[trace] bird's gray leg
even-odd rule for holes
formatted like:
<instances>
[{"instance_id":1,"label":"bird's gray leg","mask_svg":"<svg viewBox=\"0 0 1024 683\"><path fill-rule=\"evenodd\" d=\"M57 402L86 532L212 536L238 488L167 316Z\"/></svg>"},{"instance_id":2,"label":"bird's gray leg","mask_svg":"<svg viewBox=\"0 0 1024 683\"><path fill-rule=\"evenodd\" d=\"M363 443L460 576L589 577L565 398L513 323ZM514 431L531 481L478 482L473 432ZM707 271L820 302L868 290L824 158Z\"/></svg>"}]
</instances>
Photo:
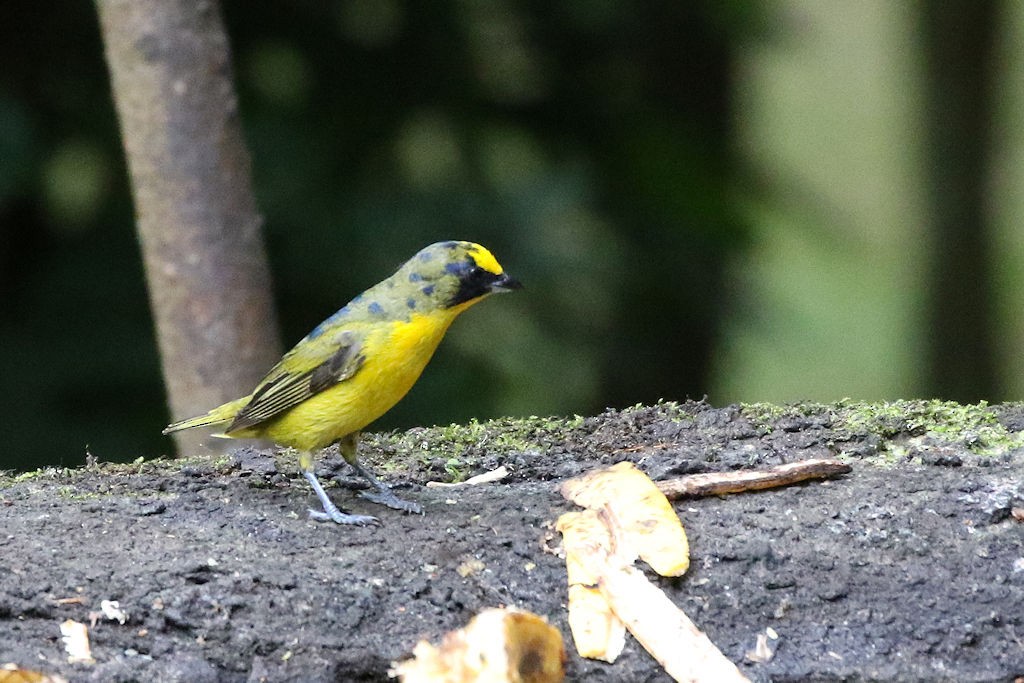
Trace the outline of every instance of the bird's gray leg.
<instances>
[{"instance_id":1,"label":"bird's gray leg","mask_svg":"<svg viewBox=\"0 0 1024 683\"><path fill-rule=\"evenodd\" d=\"M368 525L379 524L379 520L373 516L353 514L342 512L330 499L319 481L313 472L313 459L310 453L304 452L299 455L299 462L304 476L310 484L321 503L323 511L308 509L310 518L319 521L332 521L339 524L350 525Z\"/></svg>"},{"instance_id":2,"label":"bird's gray leg","mask_svg":"<svg viewBox=\"0 0 1024 683\"><path fill-rule=\"evenodd\" d=\"M410 513L422 514L422 508L419 504L399 498L383 483L376 478L371 471L362 465L358 460L357 454L358 446L358 432L347 436L339 441L339 450L346 461L356 472L370 483L375 490L371 491L362 491L360 495L373 502L384 505L390 508Z\"/></svg>"}]
</instances>

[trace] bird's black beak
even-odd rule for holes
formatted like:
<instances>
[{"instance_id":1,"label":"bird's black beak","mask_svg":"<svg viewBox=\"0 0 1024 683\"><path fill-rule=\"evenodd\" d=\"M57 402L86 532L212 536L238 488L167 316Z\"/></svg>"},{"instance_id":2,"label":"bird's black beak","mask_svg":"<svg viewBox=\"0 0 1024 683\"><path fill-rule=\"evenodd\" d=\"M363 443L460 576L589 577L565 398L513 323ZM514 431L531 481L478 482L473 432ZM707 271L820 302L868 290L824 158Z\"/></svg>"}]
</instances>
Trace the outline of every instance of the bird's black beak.
<instances>
[{"instance_id":1,"label":"bird's black beak","mask_svg":"<svg viewBox=\"0 0 1024 683\"><path fill-rule=\"evenodd\" d=\"M499 276L491 283L490 288L491 292L497 293L518 290L523 288L523 285L517 280L504 273Z\"/></svg>"}]
</instances>

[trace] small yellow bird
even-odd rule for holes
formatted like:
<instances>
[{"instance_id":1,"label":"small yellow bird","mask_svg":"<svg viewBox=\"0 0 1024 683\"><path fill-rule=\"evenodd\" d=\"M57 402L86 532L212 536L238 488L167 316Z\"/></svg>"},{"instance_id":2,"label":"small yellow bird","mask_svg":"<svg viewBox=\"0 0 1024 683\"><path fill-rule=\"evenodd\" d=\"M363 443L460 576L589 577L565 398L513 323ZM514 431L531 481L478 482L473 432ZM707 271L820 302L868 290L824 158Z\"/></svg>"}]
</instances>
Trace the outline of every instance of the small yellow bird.
<instances>
[{"instance_id":1,"label":"small yellow bird","mask_svg":"<svg viewBox=\"0 0 1024 683\"><path fill-rule=\"evenodd\" d=\"M451 323L461 313L490 294L520 289L521 283L507 275L491 253L476 243L446 240L422 249L388 278L359 295L309 333L272 368L251 394L220 406L203 415L173 423L163 430L164 434L197 427L226 424L223 436L238 438L265 438L299 451L299 466L322 504L323 512L310 510L311 518L358 525L378 523L375 517L345 513L332 503L313 472L314 453L336 442L344 459L376 489L362 494L370 500L406 512L422 512L419 505L399 498L357 460L359 431L385 413L406 394L419 377Z\"/></svg>"}]
</instances>

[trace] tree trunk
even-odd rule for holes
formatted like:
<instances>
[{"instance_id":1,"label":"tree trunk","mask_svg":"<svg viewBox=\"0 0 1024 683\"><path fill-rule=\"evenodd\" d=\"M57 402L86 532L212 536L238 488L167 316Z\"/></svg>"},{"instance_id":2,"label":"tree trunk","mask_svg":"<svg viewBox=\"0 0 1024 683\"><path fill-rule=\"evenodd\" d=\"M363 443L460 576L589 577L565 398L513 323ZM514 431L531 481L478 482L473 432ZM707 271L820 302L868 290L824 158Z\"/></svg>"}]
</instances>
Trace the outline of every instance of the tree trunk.
<instances>
[{"instance_id":1,"label":"tree trunk","mask_svg":"<svg viewBox=\"0 0 1024 683\"><path fill-rule=\"evenodd\" d=\"M194 415L249 392L279 356L280 347L268 268L250 177L250 160L243 141L231 71L229 49L217 3L212 0L97 0L107 60L128 163L137 221L171 411L176 418ZM204 436L186 432L176 437L180 452L193 448Z\"/></svg>"},{"instance_id":2,"label":"tree trunk","mask_svg":"<svg viewBox=\"0 0 1024 683\"><path fill-rule=\"evenodd\" d=\"M987 204L991 158L990 141L993 98L993 47L999 17L998 4L971 0L930 0L923 5L923 33L927 59L928 175L934 250L932 268L929 341L929 387L933 396L965 402L1001 399L1003 394L996 363L992 236Z\"/></svg>"}]
</instances>

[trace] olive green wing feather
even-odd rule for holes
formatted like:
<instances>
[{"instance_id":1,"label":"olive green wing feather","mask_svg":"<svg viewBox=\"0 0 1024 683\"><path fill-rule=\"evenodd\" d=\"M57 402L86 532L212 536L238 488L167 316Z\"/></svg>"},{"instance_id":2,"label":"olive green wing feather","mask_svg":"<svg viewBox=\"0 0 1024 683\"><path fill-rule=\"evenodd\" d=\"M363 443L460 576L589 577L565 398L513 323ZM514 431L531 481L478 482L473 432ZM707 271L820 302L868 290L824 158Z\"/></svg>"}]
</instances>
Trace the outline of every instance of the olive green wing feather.
<instances>
[{"instance_id":1,"label":"olive green wing feather","mask_svg":"<svg viewBox=\"0 0 1024 683\"><path fill-rule=\"evenodd\" d=\"M357 331L348 330L336 335L321 335L313 339L307 338L286 354L261 382L254 392L250 401L240 410L226 430L227 433L256 425L274 417L294 407L310 397L353 376L363 364L365 357L362 351L364 334Z\"/></svg>"}]
</instances>

